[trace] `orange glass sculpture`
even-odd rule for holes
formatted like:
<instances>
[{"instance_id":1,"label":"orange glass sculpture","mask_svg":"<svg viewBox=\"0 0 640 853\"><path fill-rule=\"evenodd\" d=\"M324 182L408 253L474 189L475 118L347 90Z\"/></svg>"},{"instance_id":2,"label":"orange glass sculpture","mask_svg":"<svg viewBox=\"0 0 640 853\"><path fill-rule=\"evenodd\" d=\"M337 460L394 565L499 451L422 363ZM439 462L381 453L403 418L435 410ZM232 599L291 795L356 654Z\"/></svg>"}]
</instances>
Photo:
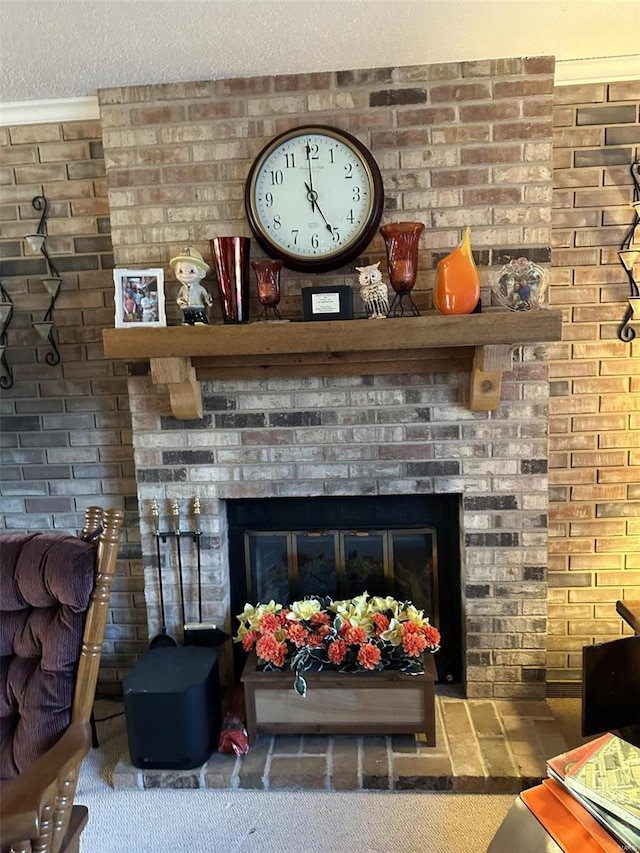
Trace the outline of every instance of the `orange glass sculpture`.
<instances>
[{"instance_id":1,"label":"orange glass sculpture","mask_svg":"<svg viewBox=\"0 0 640 853\"><path fill-rule=\"evenodd\" d=\"M473 312L478 303L480 295L480 285L478 272L473 257L471 247L470 228L467 228L459 246L443 259L438 262L436 284L434 292L434 305L439 312L446 315L459 314L469 314Z\"/></svg>"}]
</instances>

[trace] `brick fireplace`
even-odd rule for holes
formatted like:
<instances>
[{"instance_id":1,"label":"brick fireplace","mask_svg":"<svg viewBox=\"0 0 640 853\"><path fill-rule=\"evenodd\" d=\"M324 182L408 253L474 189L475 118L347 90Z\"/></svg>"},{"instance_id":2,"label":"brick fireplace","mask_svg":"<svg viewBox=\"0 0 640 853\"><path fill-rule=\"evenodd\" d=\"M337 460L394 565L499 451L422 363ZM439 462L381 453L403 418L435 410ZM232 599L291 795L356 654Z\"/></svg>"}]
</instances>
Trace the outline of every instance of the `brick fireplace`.
<instances>
[{"instance_id":1,"label":"brick fireplace","mask_svg":"<svg viewBox=\"0 0 640 853\"><path fill-rule=\"evenodd\" d=\"M491 415L471 413L456 399L466 375L291 380L283 379L205 383L205 416L201 422L181 422L166 414L169 400L146 378L129 379L146 570L146 593L151 637L159 630L150 507L152 498L165 495L163 514L168 515L168 500L178 498L185 518L193 496L199 496L202 510L205 616L229 627L230 577L226 515L227 500L246 498L421 494L462 494L460 519L464 665L467 696L541 697L545 679L546 605L547 482L546 471L547 389L546 368L534 351L526 351L506 389L511 399L505 409ZM168 625L180 624L176 582L168 591ZM194 554L183 554L186 572L194 579ZM188 586L188 615L194 611L195 585Z\"/></svg>"},{"instance_id":2,"label":"brick fireplace","mask_svg":"<svg viewBox=\"0 0 640 853\"><path fill-rule=\"evenodd\" d=\"M469 411L466 373L446 369L431 373L390 372L363 376L257 377L203 381L203 419L181 421L172 416L167 393L136 366L129 383L150 637L160 630L151 501L158 498L167 524L170 500L178 499L185 525L195 496L201 504L204 616L230 629L230 574L227 520L228 502L241 498L402 495L460 495L460 608L464 685L468 698L541 698L545 694L546 628L548 376L545 346L527 345L516 349L513 371L504 375L501 406L494 412ZM436 260L459 242L463 228L470 224L486 307L491 305L490 278L508 258L522 256L547 264L550 254L553 59L547 57L352 71L106 90L99 93L115 257L117 266L163 266L184 245L196 245L210 261L208 243L212 236L250 233L241 202L250 161L273 134L292 126L313 123L333 124L360 136L372 150L384 177L386 204L383 220L416 219L424 221L416 299L422 312L429 313ZM283 275L282 315L300 320L302 286L356 282L352 267L313 278L295 272ZM181 623L175 582L166 589L169 631ZM363 261L384 260L383 240L376 235ZM169 324L179 321L172 281L166 286ZM187 584L188 617L194 613L195 584ZM185 569L194 578L195 554L184 554ZM229 679L230 655L222 674Z\"/></svg>"}]
</instances>

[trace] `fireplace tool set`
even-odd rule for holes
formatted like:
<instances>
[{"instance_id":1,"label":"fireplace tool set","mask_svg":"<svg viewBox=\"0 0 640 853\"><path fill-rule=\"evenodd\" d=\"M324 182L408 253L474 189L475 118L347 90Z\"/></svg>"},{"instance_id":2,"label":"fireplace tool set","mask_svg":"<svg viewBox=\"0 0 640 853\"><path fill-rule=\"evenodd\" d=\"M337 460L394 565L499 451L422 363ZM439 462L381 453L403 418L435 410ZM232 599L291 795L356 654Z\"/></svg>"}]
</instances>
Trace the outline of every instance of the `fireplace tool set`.
<instances>
[{"instance_id":1,"label":"fireplace tool set","mask_svg":"<svg viewBox=\"0 0 640 853\"><path fill-rule=\"evenodd\" d=\"M199 527L200 501L196 496L193 501L193 513L196 529L182 530L180 523L180 509L178 500L173 500L171 504L172 523L170 530L160 530L158 501L154 498L151 505L151 511L154 521L154 534L156 542L156 554L161 622L161 632L151 639L149 648L177 646L178 642L168 633L166 625L162 552L164 545L167 557L165 564L169 568L171 564L171 554L175 550L184 646L218 646L230 638L228 634L216 627L214 623L203 621L202 592L201 543L202 532ZM187 622L185 603L185 583L183 561L182 542L185 538L194 542L196 554L196 571L198 602L198 621ZM168 542L175 543L175 549L172 544L166 548ZM175 572L171 571L172 578Z\"/></svg>"}]
</instances>

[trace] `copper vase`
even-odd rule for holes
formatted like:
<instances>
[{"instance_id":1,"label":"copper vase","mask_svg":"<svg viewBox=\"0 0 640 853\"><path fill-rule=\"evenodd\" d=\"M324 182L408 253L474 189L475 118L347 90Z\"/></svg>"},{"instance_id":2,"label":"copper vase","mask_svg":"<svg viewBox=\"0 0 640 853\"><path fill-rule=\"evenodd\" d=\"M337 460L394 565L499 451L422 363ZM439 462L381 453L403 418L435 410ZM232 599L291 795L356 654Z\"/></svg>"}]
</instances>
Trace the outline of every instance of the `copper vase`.
<instances>
[{"instance_id":1,"label":"copper vase","mask_svg":"<svg viewBox=\"0 0 640 853\"><path fill-rule=\"evenodd\" d=\"M264 259L252 261L251 265L255 273L257 281L258 300L263 309L257 319L269 319L272 314L277 319L282 319L277 307L281 297L280 290L280 275L283 265L281 260Z\"/></svg>"},{"instance_id":2,"label":"copper vase","mask_svg":"<svg viewBox=\"0 0 640 853\"><path fill-rule=\"evenodd\" d=\"M398 222L384 225L380 228L380 232L384 239L386 249L389 279L395 294L389 312L389 316L403 316L405 312L404 303L408 302L410 312L415 316L419 316L419 311L411 296L411 291L415 284L418 266L418 252L420 236L424 228L424 224L420 222Z\"/></svg>"},{"instance_id":3,"label":"copper vase","mask_svg":"<svg viewBox=\"0 0 640 853\"><path fill-rule=\"evenodd\" d=\"M247 323L249 318L249 278L250 238L235 236L228 237L216 237L210 240L210 243L218 285L224 323Z\"/></svg>"}]
</instances>

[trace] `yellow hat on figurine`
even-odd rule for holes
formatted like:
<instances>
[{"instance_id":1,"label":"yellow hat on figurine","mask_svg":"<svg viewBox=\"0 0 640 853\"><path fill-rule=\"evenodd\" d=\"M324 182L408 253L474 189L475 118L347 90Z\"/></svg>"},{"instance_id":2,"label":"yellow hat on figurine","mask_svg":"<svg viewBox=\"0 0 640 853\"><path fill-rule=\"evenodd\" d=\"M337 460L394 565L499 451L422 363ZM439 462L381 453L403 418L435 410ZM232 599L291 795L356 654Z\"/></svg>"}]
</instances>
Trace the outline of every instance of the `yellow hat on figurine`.
<instances>
[{"instance_id":1,"label":"yellow hat on figurine","mask_svg":"<svg viewBox=\"0 0 640 853\"><path fill-rule=\"evenodd\" d=\"M193 247L186 247L176 256L169 261L170 265L174 270L178 263L184 262L193 264L206 273L210 271L210 266L205 261L199 251Z\"/></svg>"}]
</instances>

